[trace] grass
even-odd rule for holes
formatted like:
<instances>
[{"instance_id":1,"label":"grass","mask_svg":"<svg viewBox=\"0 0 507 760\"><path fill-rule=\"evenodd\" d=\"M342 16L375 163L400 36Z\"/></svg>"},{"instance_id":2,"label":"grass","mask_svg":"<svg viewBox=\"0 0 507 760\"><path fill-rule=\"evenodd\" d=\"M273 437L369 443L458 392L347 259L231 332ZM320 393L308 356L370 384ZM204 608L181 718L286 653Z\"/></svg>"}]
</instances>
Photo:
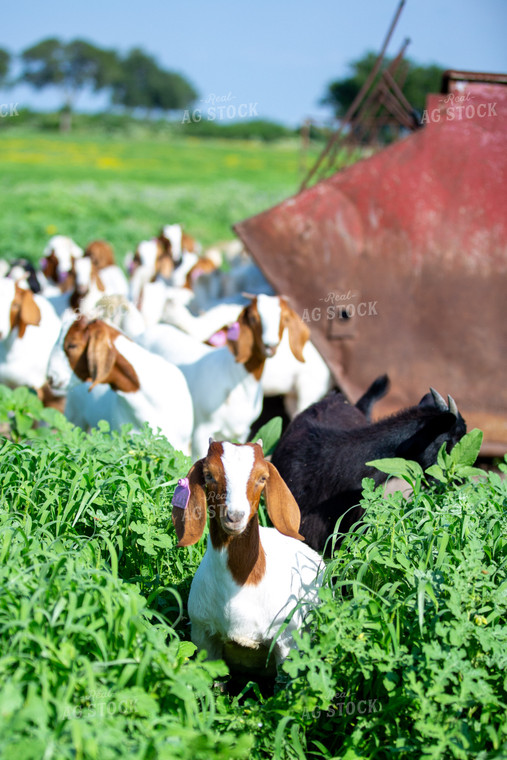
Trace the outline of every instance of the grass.
<instances>
[{"instance_id":1,"label":"grass","mask_svg":"<svg viewBox=\"0 0 507 760\"><path fill-rule=\"evenodd\" d=\"M86 435L52 410L43 410L37 398L26 389L0 389L0 420L5 434L0 449L0 756L20 759L147 760L154 758L288 758L401 758L474 758L482 760L505 757L507 750L507 682L507 481L494 472L478 475L470 468L480 447L480 433L471 431L451 456L441 452L430 486L420 467L397 460L376 464L409 480L415 492L408 501L399 492L384 499L371 480L364 480L365 521L361 530L348 536L329 563L320 604L278 677L272 694L250 682L236 697L215 682L228 683L225 663L205 663L189 641L186 602L190 582L203 554L205 542L178 550L170 516L171 499L177 478L185 475L190 461L147 429L136 435L127 428L112 434L105 423Z\"/></svg>"},{"instance_id":2,"label":"grass","mask_svg":"<svg viewBox=\"0 0 507 760\"><path fill-rule=\"evenodd\" d=\"M0 132L0 190L3 200L0 215L0 257L26 256L38 261L48 238L55 233L71 235L82 247L95 238L106 238L113 244L119 260L141 240L157 233L163 224L178 221L205 245L232 238L231 225L280 201L296 192L302 179L300 148L296 140L266 144L258 141L209 140L196 137L160 136L132 138L102 135L75 135L65 136L11 129Z\"/></svg>"}]
</instances>

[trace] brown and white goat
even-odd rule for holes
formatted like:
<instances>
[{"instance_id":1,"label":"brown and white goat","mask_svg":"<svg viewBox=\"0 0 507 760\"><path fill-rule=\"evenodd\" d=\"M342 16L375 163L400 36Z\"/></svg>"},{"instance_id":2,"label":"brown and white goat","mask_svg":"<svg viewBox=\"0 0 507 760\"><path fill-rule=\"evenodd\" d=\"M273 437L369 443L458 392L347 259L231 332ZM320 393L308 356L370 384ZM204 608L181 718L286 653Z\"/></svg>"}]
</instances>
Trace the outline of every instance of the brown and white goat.
<instances>
[{"instance_id":1,"label":"brown and white goat","mask_svg":"<svg viewBox=\"0 0 507 760\"><path fill-rule=\"evenodd\" d=\"M190 336L175 338L176 329L168 325L156 325L145 332L138 340L147 348L160 354L180 367L186 377L194 405L194 426L192 452L195 459L206 454L209 437L246 441L252 422L260 415L263 397L261 379L266 360L274 356L284 331L288 330L291 349L295 357L304 362L303 347L308 335L308 329L282 297L261 295L255 297L241 312L236 323L226 329L224 338L226 345L209 351ZM186 351L199 357L188 361Z\"/></svg>"},{"instance_id":2,"label":"brown and white goat","mask_svg":"<svg viewBox=\"0 0 507 760\"><path fill-rule=\"evenodd\" d=\"M0 282L0 382L12 387L24 385L37 389L44 385L49 355L58 336L60 321L50 303L43 296L35 295L27 288L21 287L11 279L3 278Z\"/></svg>"},{"instance_id":3,"label":"brown and white goat","mask_svg":"<svg viewBox=\"0 0 507 760\"><path fill-rule=\"evenodd\" d=\"M68 391L65 413L71 421L85 429L95 427L100 419L107 420L115 430L128 423L139 429L146 421L156 433L158 427L174 447L188 453L193 425L192 401L184 376L178 368L138 345L112 326L100 320L91 321L81 317L63 327L48 364L48 379L52 388L60 392Z\"/></svg>"},{"instance_id":4,"label":"brown and white goat","mask_svg":"<svg viewBox=\"0 0 507 760\"><path fill-rule=\"evenodd\" d=\"M67 292L73 287L73 281L69 276L72 266L72 260L83 256L83 251L71 238L60 235L55 235L48 242L44 251L43 258L40 263L41 269L50 286L56 286L56 291L52 291L44 292L44 295L56 295L60 292Z\"/></svg>"},{"instance_id":5,"label":"brown and white goat","mask_svg":"<svg viewBox=\"0 0 507 760\"><path fill-rule=\"evenodd\" d=\"M269 672L284 659L294 645L293 632L302 626L305 615L303 604L298 606L285 629L280 631L281 626L299 602L315 605L322 567L322 557L301 542L299 508L274 466L264 458L260 443L243 445L210 441L207 455L193 465L173 501L173 519L180 547L194 544L202 537L209 512L209 535L206 553L192 581L188 603L192 639L199 649L205 649L209 659L224 658L233 670ZM259 526L258 509L262 491L265 495L267 509L274 528ZM273 642L274 661L267 662L269 650Z\"/></svg>"}]
</instances>

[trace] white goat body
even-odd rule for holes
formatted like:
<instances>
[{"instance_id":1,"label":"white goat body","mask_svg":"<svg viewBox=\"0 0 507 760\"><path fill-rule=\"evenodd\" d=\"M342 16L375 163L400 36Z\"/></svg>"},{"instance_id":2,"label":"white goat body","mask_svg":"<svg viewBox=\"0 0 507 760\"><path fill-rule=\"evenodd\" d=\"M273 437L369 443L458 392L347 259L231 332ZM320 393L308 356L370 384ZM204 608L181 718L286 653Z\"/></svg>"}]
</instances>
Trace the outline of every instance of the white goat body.
<instances>
[{"instance_id":1,"label":"white goat body","mask_svg":"<svg viewBox=\"0 0 507 760\"><path fill-rule=\"evenodd\" d=\"M230 304L226 303L220 304L197 316L193 315L184 303L177 298L169 297L165 303L162 317L162 321L173 325L184 331L198 340L203 341L207 340L215 333L225 326L236 321L245 304Z\"/></svg>"},{"instance_id":2,"label":"white goat body","mask_svg":"<svg viewBox=\"0 0 507 760\"><path fill-rule=\"evenodd\" d=\"M288 335L284 333L276 354L266 365L261 381L264 396L272 396L283 395L285 409L291 419L313 403L323 398L333 385L333 380L329 369L314 345L309 340L305 344L303 350L304 363L297 360L290 349Z\"/></svg>"},{"instance_id":3,"label":"white goat body","mask_svg":"<svg viewBox=\"0 0 507 760\"><path fill-rule=\"evenodd\" d=\"M119 266L115 265L111 265L100 269L100 278L105 288L105 294L128 296L129 292L129 284L125 275Z\"/></svg>"}]
</instances>

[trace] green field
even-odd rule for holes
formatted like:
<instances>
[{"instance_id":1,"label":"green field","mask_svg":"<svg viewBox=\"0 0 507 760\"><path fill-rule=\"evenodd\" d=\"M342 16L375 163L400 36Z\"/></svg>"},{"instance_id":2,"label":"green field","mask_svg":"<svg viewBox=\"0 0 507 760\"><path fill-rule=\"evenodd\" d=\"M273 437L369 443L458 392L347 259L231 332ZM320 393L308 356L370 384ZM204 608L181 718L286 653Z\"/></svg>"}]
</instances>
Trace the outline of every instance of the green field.
<instances>
[{"instance_id":1,"label":"green field","mask_svg":"<svg viewBox=\"0 0 507 760\"><path fill-rule=\"evenodd\" d=\"M431 487L418 464L386 459L376 465L409 480L414 490L408 501L398 492L385 498L371 479L363 481L366 513L361 529L349 535L328 565L320 603L271 688L244 680L232 688L224 662L206 663L190 641L186 605L190 583L205 550L205 538L189 548L179 548L171 519L171 499L177 479L187 474L190 461L148 430L134 435L127 428L111 434L106 422L87 435L52 410L42 410L39 400L24 387L11 391L0 386L0 423L7 437L0 437L0 758L20 760L273 760L417 760L500 760L507 756L507 481L495 472L478 474L471 467L479 450L482 434L472 430L448 455L441 452L430 473L438 480ZM34 426L42 417L50 427Z\"/></svg>"},{"instance_id":2,"label":"green field","mask_svg":"<svg viewBox=\"0 0 507 760\"><path fill-rule=\"evenodd\" d=\"M113 244L119 261L139 240L156 235L163 224L178 222L206 246L233 237L231 225L280 201L296 192L303 177L299 142L295 140L267 144L259 141L215 140L192 137L159 136L131 138L98 136L47 134L11 129L0 134L0 190L2 197L0 216L0 257L27 256L34 260L40 258L47 239L57 233L72 236L82 247L95 238L105 238ZM315 147L308 158L309 163L319 152Z\"/></svg>"}]
</instances>

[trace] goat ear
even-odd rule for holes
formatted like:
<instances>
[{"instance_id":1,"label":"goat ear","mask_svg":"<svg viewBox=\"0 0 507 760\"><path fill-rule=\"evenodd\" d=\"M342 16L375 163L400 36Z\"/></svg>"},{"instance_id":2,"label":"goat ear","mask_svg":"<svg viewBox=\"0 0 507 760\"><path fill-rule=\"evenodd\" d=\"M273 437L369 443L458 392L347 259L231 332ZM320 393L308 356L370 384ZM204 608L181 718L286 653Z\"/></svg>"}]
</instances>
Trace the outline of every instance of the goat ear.
<instances>
[{"instance_id":1,"label":"goat ear","mask_svg":"<svg viewBox=\"0 0 507 760\"><path fill-rule=\"evenodd\" d=\"M247 306L240 314L238 317L237 323L239 327L239 334L237 340L231 341L236 362L244 364L251 358L253 345L253 336L252 331L248 323L247 310Z\"/></svg>"},{"instance_id":2,"label":"goat ear","mask_svg":"<svg viewBox=\"0 0 507 760\"><path fill-rule=\"evenodd\" d=\"M299 508L292 494L276 468L268 461L269 476L264 490L268 514L274 526L280 533L301 540L305 539L299 532L301 517Z\"/></svg>"},{"instance_id":3,"label":"goat ear","mask_svg":"<svg viewBox=\"0 0 507 760\"><path fill-rule=\"evenodd\" d=\"M295 311L287 305L285 305L287 312L287 326L289 337L289 344L292 352L296 359L301 362L305 362L303 354L303 349L310 336L310 332L309 329Z\"/></svg>"},{"instance_id":4,"label":"goat ear","mask_svg":"<svg viewBox=\"0 0 507 760\"><path fill-rule=\"evenodd\" d=\"M87 350L87 358L90 375L92 382L90 390L100 383L107 382L107 379L111 372L115 363L116 357L115 351L105 326L95 322L90 331L90 335Z\"/></svg>"},{"instance_id":5,"label":"goat ear","mask_svg":"<svg viewBox=\"0 0 507 760\"><path fill-rule=\"evenodd\" d=\"M137 374L134 368L126 358L120 353L115 350L115 362L111 379L111 386L114 390L126 393L135 392L140 389L140 382Z\"/></svg>"},{"instance_id":6,"label":"goat ear","mask_svg":"<svg viewBox=\"0 0 507 760\"><path fill-rule=\"evenodd\" d=\"M178 547L193 545L202 537L206 523L207 511L206 495L204 489L203 458L194 464L187 475L190 493L187 506L183 509L174 505L172 512L172 518L178 540Z\"/></svg>"},{"instance_id":7,"label":"goat ear","mask_svg":"<svg viewBox=\"0 0 507 760\"><path fill-rule=\"evenodd\" d=\"M22 290L21 299L21 305L17 321L19 339L22 338L28 325L38 326L40 324L41 316L40 310L33 297L33 293L29 290L19 289Z\"/></svg>"}]
</instances>

